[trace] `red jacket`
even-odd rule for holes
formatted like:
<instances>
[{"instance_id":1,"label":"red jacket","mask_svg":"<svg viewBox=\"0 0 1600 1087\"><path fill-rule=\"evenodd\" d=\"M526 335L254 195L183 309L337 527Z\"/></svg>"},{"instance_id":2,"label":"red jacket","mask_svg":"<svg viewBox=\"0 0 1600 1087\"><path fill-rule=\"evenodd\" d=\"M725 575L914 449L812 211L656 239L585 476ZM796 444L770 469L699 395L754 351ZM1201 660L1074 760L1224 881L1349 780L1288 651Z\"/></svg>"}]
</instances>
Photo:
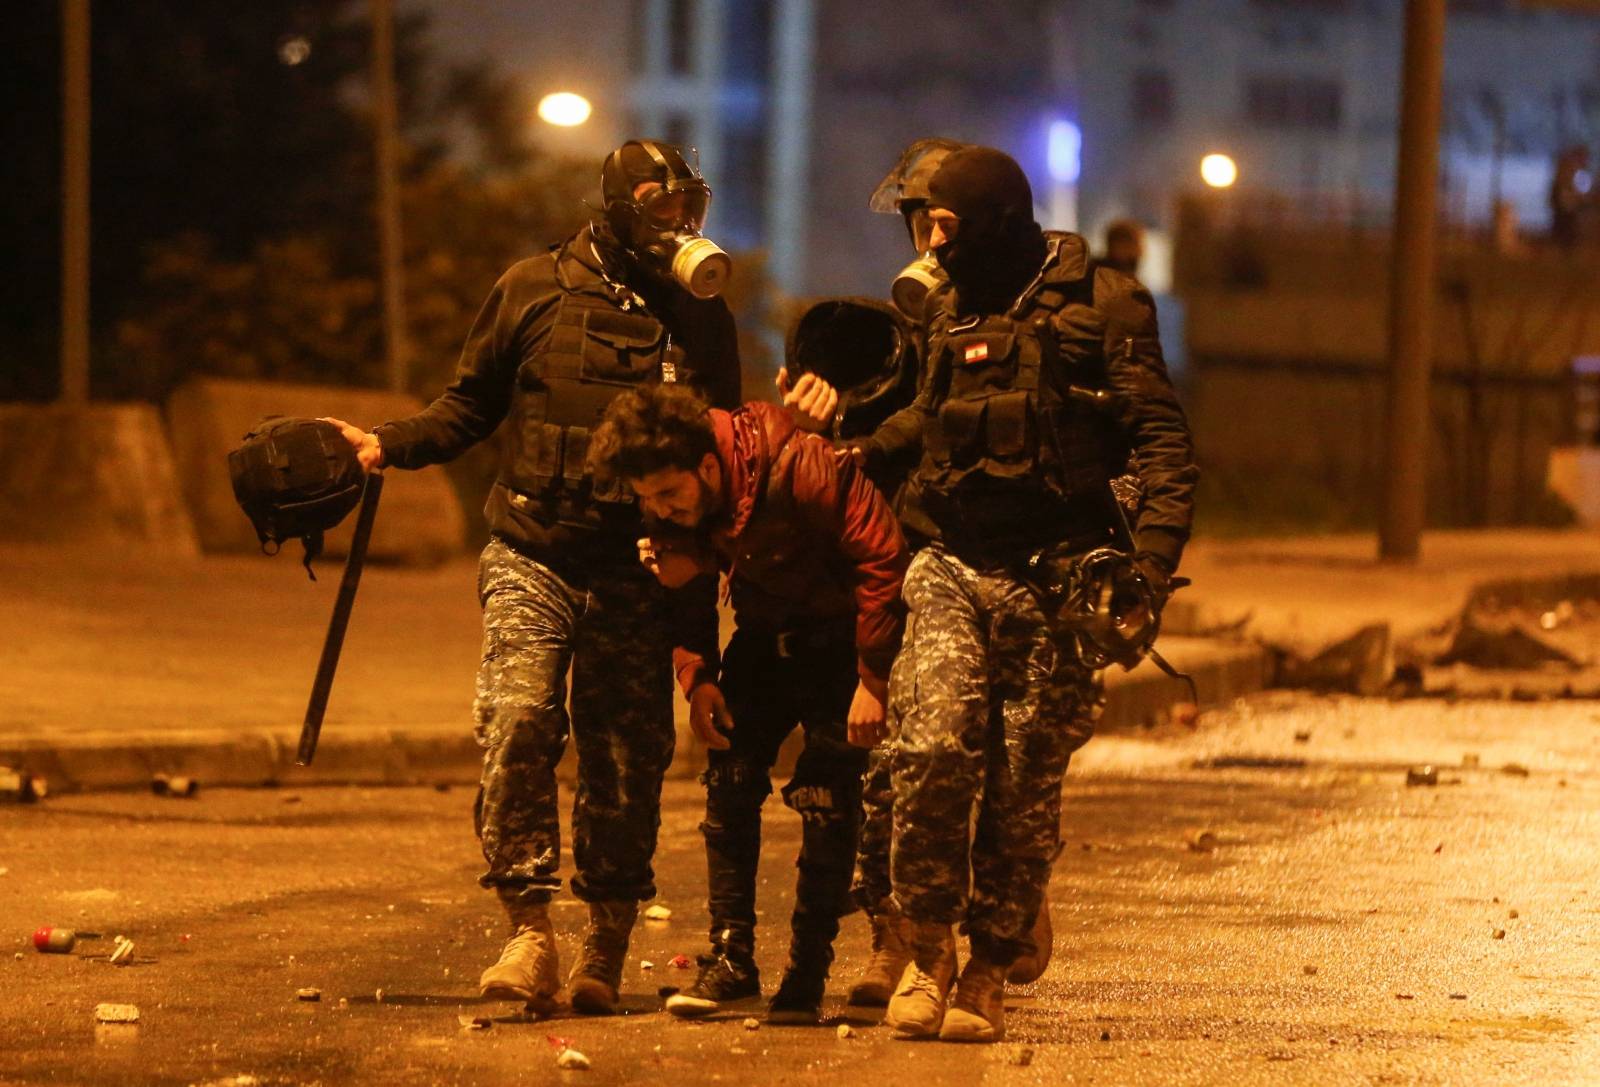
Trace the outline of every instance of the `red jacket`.
<instances>
[{"instance_id":1,"label":"red jacket","mask_svg":"<svg viewBox=\"0 0 1600 1087\"><path fill-rule=\"evenodd\" d=\"M736 623L781 631L854 615L858 672L885 682L902 634L901 583L909 557L896 519L879 492L848 458L842 465L828 440L797 430L785 408L754 401L731 412L711 410L723 480L722 512L701 534L701 545L714 552L718 567L728 574ZM684 645L675 650L674 665L681 686L687 694L718 661L715 645Z\"/></svg>"}]
</instances>

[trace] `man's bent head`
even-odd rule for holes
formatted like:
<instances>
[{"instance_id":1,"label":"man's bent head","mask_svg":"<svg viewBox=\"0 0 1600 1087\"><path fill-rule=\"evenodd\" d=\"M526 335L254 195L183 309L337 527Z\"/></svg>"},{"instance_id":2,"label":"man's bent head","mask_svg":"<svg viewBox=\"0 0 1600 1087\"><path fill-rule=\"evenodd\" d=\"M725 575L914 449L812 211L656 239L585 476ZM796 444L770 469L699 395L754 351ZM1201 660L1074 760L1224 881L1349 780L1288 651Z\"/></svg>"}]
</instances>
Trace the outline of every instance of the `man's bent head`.
<instances>
[{"instance_id":1,"label":"man's bent head","mask_svg":"<svg viewBox=\"0 0 1600 1087\"><path fill-rule=\"evenodd\" d=\"M689 389L672 383L631 390L616 397L610 404L590 446L590 460L597 478L620 478L632 488L649 518L693 529L717 508L722 485L722 472L715 450L715 437L707 404Z\"/></svg>"}]
</instances>

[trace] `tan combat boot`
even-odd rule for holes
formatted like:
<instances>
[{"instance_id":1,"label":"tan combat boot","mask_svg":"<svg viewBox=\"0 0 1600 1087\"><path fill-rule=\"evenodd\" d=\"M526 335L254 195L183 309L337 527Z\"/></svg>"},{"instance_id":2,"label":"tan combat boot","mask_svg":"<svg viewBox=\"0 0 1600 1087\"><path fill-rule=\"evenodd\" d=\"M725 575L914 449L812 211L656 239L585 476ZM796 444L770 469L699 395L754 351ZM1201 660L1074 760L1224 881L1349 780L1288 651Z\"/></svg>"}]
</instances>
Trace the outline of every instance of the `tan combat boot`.
<instances>
[{"instance_id":1,"label":"tan combat boot","mask_svg":"<svg viewBox=\"0 0 1600 1087\"><path fill-rule=\"evenodd\" d=\"M870 914L872 956L860 978L851 988L848 995L848 1003L853 1006L882 1007L887 1004L911 957L909 942L910 924L896 912L881 911Z\"/></svg>"},{"instance_id":2,"label":"tan combat boot","mask_svg":"<svg viewBox=\"0 0 1600 1087\"><path fill-rule=\"evenodd\" d=\"M1004 993L1005 969L994 965L975 955L965 965L939 1032L941 1041L966 1042L997 1042L1004 1038Z\"/></svg>"},{"instance_id":3,"label":"tan combat boot","mask_svg":"<svg viewBox=\"0 0 1600 1087\"><path fill-rule=\"evenodd\" d=\"M947 924L908 921L912 958L904 970L894 993L889 1001L883 1023L895 1031L897 1037L909 1039L934 1037L938 1034L945 1015L945 1001L955 973L955 944L951 927Z\"/></svg>"},{"instance_id":4,"label":"tan combat boot","mask_svg":"<svg viewBox=\"0 0 1600 1087\"><path fill-rule=\"evenodd\" d=\"M492 999L524 1001L536 1010L547 1014L556 1008L561 985L555 935L549 918L547 903L512 907L510 911L514 933L506 944L498 961L484 971L480 978L480 991L483 996Z\"/></svg>"},{"instance_id":5,"label":"tan combat boot","mask_svg":"<svg viewBox=\"0 0 1600 1087\"><path fill-rule=\"evenodd\" d=\"M590 921L577 961L568 979L570 999L573 1010L583 1014L608 1015L616 1011L620 984L631 932L637 917L638 903L633 901L589 902Z\"/></svg>"},{"instance_id":6,"label":"tan combat boot","mask_svg":"<svg viewBox=\"0 0 1600 1087\"><path fill-rule=\"evenodd\" d=\"M1029 984L1042 976L1051 960L1053 948L1053 930L1049 911L1048 888L1042 896L1039 910L1029 936L1033 946L1032 954L1018 956L1006 973L1006 981L1013 984Z\"/></svg>"}]
</instances>

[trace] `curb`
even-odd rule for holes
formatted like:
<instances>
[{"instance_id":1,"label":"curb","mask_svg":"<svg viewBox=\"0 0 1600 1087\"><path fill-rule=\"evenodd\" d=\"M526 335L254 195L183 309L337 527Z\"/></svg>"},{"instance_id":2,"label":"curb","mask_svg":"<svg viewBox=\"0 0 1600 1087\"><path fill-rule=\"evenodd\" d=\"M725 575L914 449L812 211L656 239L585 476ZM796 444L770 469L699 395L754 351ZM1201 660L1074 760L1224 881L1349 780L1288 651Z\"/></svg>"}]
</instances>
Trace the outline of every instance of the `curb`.
<instances>
[{"instance_id":1,"label":"curb","mask_svg":"<svg viewBox=\"0 0 1600 1087\"><path fill-rule=\"evenodd\" d=\"M298 732L285 729L239 732L220 730L153 730L145 733L87 732L50 738L0 735L0 765L21 766L42 777L54 793L147 789L156 774L192 776L202 787L296 787L318 785L477 785L483 752L465 725L459 732L439 729L328 729L321 737L313 766L295 766ZM1190 701L1187 687L1147 662L1131 673L1107 672L1107 707L1098 729L1102 732L1124 731L1159 724L1173 704ZM1202 660L1189 662L1204 707L1218 705L1263 688L1269 675L1268 653L1256 645L1208 645ZM680 722L678 748L668 777L694 777L705 767L705 757ZM575 778L575 755L571 743L558 769L558 779L569 785ZM799 748L797 728L775 770L786 774ZM1175 648L1171 656L1181 669L1194 647Z\"/></svg>"}]
</instances>

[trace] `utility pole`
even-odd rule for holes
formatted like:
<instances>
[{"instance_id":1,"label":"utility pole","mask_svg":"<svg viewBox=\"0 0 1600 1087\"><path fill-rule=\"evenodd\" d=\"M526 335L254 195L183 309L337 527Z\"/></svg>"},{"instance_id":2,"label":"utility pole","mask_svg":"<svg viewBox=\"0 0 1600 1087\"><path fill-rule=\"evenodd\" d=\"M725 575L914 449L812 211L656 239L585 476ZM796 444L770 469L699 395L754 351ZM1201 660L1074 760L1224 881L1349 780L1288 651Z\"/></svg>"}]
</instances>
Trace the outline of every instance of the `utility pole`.
<instances>
[{"instance_id":1,"label":"utility pole","mask_svg":"<svg viewBox=\"0 0 1600 1087\"><path fill-rule=\"evenodd\" d=\"M1379 543L1380 558L1393 561L1416 561L1425 516L1433 325L1439 125L1442 91L1445 0L1406 0L1402 98L1391 266L1384 498Z\"/></svg>"},{"instance_id":2,"label":"utility pole","mask_svg":"<svg viewBox=\"0 0 1600 1087\"><path fill-rule=\"evenodd\" d=\"M374 107L375 161L377 189L377 222L379 237L386 369L390 391L403 393L409 390L409 354L405 308L400 196L398 174L398 129L395 78L393 19L393 0L371 0L372 40L372 76Z\"/></svg>"},{"instance_id":3,"label":"utility pole","mask_svg":"<svg viewBox=\"0 0 1600 1087\"><path fill-rule=\"evenodd\" d=\"M62 59L62 145L61 172L62 200L59 401L78 406L88 402L89 387L90 251L90 0L61 0Z\"/></svg>"}]
</instances>

